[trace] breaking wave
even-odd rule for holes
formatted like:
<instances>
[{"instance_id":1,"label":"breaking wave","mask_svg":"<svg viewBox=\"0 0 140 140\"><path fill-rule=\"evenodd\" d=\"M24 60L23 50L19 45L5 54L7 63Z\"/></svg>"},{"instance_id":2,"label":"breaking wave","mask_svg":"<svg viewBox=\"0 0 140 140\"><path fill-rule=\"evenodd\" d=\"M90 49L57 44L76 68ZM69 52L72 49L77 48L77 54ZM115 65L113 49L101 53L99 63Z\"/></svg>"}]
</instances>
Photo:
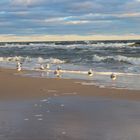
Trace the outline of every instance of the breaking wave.
<instances>
[{"instance_id":1,"label":"breaking wave","mask_svg":"<svg viewBox=\"0 0 140 140\"><path fill-rule=\"evenodd\" d=\"M101 62L108 63L106 62L112 63L117 62L129 64L136 65L140 65L140 58L132 57L128 57L119 55L115 56L102 56L94 55L93 57L93 61L97 62Z\"/></svg>"},{"instance_id":2,"label":"breaking wave","mask_svg":"<svg viewBox=\"0 0 140 140\"><path fill-rule=\"evenodd\" d=\"M45 42L39 43L8 43L0 44L0 48L25 48L30 49L37 48L35 49L40 48L54 48L69 49L82 48L80 49L85 48L92 48L96 47L101 48L99 47L110 48L121 48L133 46L134 47L139 45L140 46L138 43L132 42L94 42L90 41L87 43L88 42L84 43L86 42L75 43L65 42L66 43L62 42L58 43L57 42L49 43Z\"/></svg>"},{"instance_id":3,"label":"breaking wave","mask_svg":"<svg viewBox=\"0 0 140 140\"><path fill-rule=\"evenodd\" d=\"M57 64L61 64L66 63L64 62L66 61L55 58L53 58L45 59L41 57L35 58L27 57L15 56L13 57L0 57L0 62L15 62L19 61L23 63L44 63Z\"/></svg>"}]
</instances>

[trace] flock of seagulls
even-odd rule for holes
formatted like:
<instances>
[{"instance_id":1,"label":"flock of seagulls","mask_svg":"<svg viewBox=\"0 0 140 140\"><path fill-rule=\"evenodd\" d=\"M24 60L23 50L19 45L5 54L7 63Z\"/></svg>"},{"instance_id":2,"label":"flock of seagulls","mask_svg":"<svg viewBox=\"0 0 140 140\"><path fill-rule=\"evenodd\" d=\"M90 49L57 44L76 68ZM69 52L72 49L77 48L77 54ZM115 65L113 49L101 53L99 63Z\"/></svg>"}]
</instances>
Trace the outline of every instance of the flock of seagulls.
<instances>
[{"instance_id":1,"label":"flock of seagulls","mask_svg":"<svg viewBox=\"0 0 140 140\"><path fill-rule=\"evenodd\" d=\"M60 77L61 75L62 70L60 66L59 65L55 71L54 69L54 75L56 75L56 77ZM42 63L40 66L40 70L49 70L50 69L50 65L48 63L45 67ZM22 69L22 65L21 62L17 62L17 70L19 73ZM88 76L93 76L94 75L94 71L91 69L89 69L88 73L87 71ZM115 73L112 73L110 76L110 77L112 80L116 80L117 76Z\"/></svg>"}]
</instances>

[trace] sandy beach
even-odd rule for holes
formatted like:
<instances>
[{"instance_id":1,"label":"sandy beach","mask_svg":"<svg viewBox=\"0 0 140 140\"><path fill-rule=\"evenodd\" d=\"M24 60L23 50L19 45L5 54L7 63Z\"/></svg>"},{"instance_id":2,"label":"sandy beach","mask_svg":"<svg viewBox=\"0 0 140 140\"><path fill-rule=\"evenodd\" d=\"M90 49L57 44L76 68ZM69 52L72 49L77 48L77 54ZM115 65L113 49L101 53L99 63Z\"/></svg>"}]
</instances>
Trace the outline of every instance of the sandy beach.
<instances>
[{"instance_id":1,"label":"sandy beach","mask_svg":"<svg viewBox=\"0 0 140 140\"><path fill-rule=\"evenodd\" d=\"M113 98L123 99L136 100L140 101L140 95L138 90L116 89L106 88L100 88L93 85L84 85L80 84L84 81L80 80L63 79L59 78L42 78L26 77L21 75L28 72L24 71L19 73L15 70L9 69L1 69L0 72L0 78L1 76L0 85L1 92L0 95L0 99L19 99L17 98L23 99L36 98L40 98L47 95L49 96L60 95L69 95L70 93L77 94L83 96L97 96Z\"/></svg>"},{"instance_id":2,"label":"sandy beach","mask_svg":"<svg viewBox=\"0 0 140 140\"><path fill-rule=\"evenodd\" d=\"M49 0L0 0L0 81L0 140L140 140L140 23L140 0Z\"/></svg>"},{"instance_id":3,"label":"sandy beach","mask_svg":"<svg viewBox=\"0 0 140 140\"><path fill-rule=\"evenodd\" d=\"M117 89L101 88L91 85L82 85L80 80L75 80L55 78L50 79L48 78L39 78L27 77L21 76L21 73L17 73L15 70L5 69L0 69L0 140L67 140L91 140L95 139L100 140L123 140L132 140L132 139L136 140L140 138L139 130L140 126L139 122L140 116L140 109L139 111L140 103L140 92L135 90ZM26 71L21 72L26 74Z\"/></svg>"}]
</instances>

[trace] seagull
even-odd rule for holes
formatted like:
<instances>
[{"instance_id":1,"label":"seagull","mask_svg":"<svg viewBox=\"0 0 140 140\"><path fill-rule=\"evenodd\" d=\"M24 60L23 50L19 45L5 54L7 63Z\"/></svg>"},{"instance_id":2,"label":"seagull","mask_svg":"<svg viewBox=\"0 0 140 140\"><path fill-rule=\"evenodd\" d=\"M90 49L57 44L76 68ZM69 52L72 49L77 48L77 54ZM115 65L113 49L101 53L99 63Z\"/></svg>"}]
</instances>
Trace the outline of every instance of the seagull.
<instances>
[{"instance_id":1,"label":"seagull","mask_svg":"<svg viewBox=\"0 0 140 140\"><path fill-rule=\"evenodd\" d=\"M89 76L93 76L93 70L91 69L89 69L88 74Z\"/></svg>"},{"instance_id":2,"label":"seagull","mask_svg":"<svg viewBox=\"0 0 140 140\"><path fill-rule=\"evenodd\" d=\"M56 70L55 69L54 74L58 77L60 77L61 67L59 65Z\"/></svg>"},{"instance_id":3,"label":"seagull","mask_svg":"<svg viewBox=\"0 0 140 140\"><path fill-rule=\"evenodd\" d=\"M50 64L47 64L46 67L46 69L49 69L50 68Z\"/></svg>"},{"instance_id":4,"label":"seagull","mask_svg":"<svg viewBox=\"0 0 140 140\"><path fill-rule=\"evenodd\" d=\"M60 70L56 69L54 72L54 74L58 77L60 77Z\"/></svg>"},{"instance_id":5,"label":"seagull","mask_svg":"<svg viewBox=\"0 0 140 140\"><path fill-rule=\"evenodd\" d=\"M45 68L43 64L41 64L40 67L41 70L44 70Z\"/></svg>"},{"instance_id":6,"label":"seagull","mask_svg":"<svg viewBox=\"0 0 140 140\"><path fill-rule=\"evenodd\" d=\"M110 77L112 80L116 80L117 77L116 74L112 73L110 76Z\"/></svg>"},{"instance_id":7,"label":"seagull","mask_svg":"<svg viewBox=\"0 0 140 140\"><path fill-rule=\"evenodd\" d=\"M21 63L19 62L17 62L17 70L18 72L21 71Z\"/></svg>"}]
</instances>

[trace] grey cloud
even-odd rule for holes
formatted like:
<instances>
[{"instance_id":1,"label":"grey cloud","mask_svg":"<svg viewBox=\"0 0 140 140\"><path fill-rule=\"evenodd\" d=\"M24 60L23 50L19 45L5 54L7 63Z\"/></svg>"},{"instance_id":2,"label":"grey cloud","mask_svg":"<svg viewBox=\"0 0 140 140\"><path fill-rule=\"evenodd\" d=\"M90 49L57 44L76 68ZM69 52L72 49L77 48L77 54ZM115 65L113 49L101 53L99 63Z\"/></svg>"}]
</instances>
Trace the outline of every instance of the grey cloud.
<instances>
[{"instance_id":1,"label":"grey cloud","mask_svg":"<svg viewBox=\"0 0 140 140\"><path fill-rule=\"evenodd\" d=\"M102 6L94 2L90 1L87 1L83 2L73 3L71 6L72 10L77 11L88 11L86 12L91 11L96 9L100 9Z\"/></svg>"},{"instance_id":2,"label":"grey cloud","mask_svg":"<svg viewBox=\"0 0 140 140\"><path fill-rule=\"evenodd\" d=\"M123 11L132 12L138 12L139 11L140 13L140 1L136 0L138 1L134 0L136 1L131 1L125 4L123 8L125 10Z\"/></svg>"},{"instance_id":3,"label":"grey cloud","mask_svg":"<svg viewBox=\"0 0 140 140\"><path fill-rule=\"evenodd\" d=\"M45 1L46 0L10 0L10 4L13 6L28 6L26 7L30 6L34 6L43 4Z\"/></svg>"}]
</instances>

